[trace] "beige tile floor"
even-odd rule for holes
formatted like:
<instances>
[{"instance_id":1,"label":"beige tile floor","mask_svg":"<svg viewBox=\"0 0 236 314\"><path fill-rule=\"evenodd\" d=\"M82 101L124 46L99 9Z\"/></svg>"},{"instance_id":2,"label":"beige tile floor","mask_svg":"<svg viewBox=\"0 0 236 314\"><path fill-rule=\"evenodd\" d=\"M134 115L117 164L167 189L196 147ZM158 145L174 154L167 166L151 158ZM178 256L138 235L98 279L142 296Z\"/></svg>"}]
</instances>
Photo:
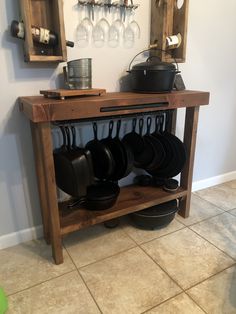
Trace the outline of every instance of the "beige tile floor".
<instances>
[{"instance_id":1,"label":"beige tile floor","mask_svg":"<svg viewBox=\"0 0 236 314\"><path fill-rule=\"evenodd\" d=\"M161 230L147 231L136 229L125 219L117 229L107 229L100 225L67 236L64 240L64 264L57 266L52 263L51 250L42 240L33 241L0 251L0 284L5 290L8 296L9 304L9 313L26 314L52 314L68 313L75 314L112 313L131 314L151 313L170 314L199 314L203 313L216 314L236 314L236 180L197 192L192 195L191 212L189 219L184 219L179 216L167 227Z\"/></svg>"}]
</instances>

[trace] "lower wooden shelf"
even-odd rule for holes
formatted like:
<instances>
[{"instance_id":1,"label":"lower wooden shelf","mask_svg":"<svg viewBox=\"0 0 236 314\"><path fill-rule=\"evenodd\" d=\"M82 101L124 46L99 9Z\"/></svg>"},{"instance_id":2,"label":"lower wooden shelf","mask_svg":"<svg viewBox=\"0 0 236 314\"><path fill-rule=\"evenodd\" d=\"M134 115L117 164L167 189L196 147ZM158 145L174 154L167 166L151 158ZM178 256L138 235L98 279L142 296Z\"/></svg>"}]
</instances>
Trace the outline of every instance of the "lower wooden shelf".
<instances>
[{"instance_id":1,"label":"lower wooden shelf","mask_svg":"<svg viewBox=\"0 0 236 314\"><path fill-rule=\"evenodd\" d=\"M63 202L59 203L60 223L61 235L65 235L70 233L87 227L93 225L118 217L156 205L169 201L174 199L183 197L187 195L187 190L180 188L177 192L171 193L166 192L160 188L150 187L143 187L130 185L132 186L122 187L120 194L116 204L112 208L102 211L91 211L85 209L81 207L74 209L67 209L68 202Z\"/></svg>"}]
</instances>

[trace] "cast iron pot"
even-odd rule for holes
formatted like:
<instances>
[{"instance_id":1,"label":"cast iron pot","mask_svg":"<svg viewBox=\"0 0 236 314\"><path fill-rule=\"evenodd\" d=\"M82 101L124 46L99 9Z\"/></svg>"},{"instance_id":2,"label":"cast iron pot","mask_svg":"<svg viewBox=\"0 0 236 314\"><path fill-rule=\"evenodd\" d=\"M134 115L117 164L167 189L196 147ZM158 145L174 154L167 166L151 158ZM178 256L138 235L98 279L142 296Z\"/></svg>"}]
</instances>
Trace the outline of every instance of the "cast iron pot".
<instances>
[{"instance_id":1,"label":"cast iron pot","mask_svg":"<svg viewBox=\"0 0 236 314\"><path fill-rule=\"evenodd\" d=\"M134 224L138 227L149 230L165 227L167 225L174 219L175 215L179 208L178 207L178 200L173 200L162 204L153 206L144 210L130 214L130 216Z\"/></svg>"},{"instance_id":2,"label":"cast iron pot","mask_svg":"<svg viewBox=\"0 0 236 314\"><path fill-rule=\"evenodd\" d=\"M159 58L155 56L149 57L146 61L135 65L130 69L132 63L134 59L130 62L129 71L131 78L131 84L133 91L139 92L154 93L170 92L173 88L174 83L176 74L180 73L174 64L165 62L161 62Z\"/></svg>"}]
</instances>

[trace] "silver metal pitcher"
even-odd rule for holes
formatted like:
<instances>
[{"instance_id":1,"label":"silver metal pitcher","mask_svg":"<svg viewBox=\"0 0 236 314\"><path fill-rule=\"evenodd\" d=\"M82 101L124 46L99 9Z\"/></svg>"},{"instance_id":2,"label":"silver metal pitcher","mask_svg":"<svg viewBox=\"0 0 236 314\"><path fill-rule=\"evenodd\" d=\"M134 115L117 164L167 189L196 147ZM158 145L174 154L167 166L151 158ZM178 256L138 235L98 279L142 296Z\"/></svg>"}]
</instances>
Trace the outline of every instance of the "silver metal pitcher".
<instances>
[{"instance_id":1,"label":"silver metal pitcher","mask_svg":"<svg viewBox=\"0 0 236 314\"><path fill-rule=\"evenodd\" d=\"M91 89L92 87L92 59L90 58L81 58L83 59L78 59L67 62L67 66L64 66L63 69L65 83L67 88L72 89Z\"/></svg>"}]
</instances>

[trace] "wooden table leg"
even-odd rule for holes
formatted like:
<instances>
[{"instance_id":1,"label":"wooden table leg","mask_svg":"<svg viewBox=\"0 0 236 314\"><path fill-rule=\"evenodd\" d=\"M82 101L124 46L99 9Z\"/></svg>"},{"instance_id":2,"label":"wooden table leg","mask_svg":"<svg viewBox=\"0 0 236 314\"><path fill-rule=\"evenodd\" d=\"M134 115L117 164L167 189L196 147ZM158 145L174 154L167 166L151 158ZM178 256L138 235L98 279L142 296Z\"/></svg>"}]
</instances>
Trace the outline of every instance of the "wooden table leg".
<instances>
[{"instance_id":1,"label":"wooden table leg","mask_svg":"<svg viewBox=\"0 0 236 314\"><path fill-rule=\"evenodd\" d=\"M43 223L44 237L47 244L50 244L49 215L49 210L46 188L46 183L45 179L43 161L41 145L41 140L40 135L38 129L38 124L33 123L31 122L32 143L33 143L34 154L35 164L36 174L38 185L38 189L39 193L42 216Z\"/></svg>"},{"instance_id":2,"label":"wooden table leg","mask_svg":"<svg viewBox=\"0 0 236 314\"><path fill-rule=\"evenodd\" d=\"M59 211L58 207L56 186L55 177L54 163L53 158L53 151L51 131L50 122L44 123L39 123L37 127L41 141L41 145L42 157L44 172L45 187L46 191L45 191L47 199L48 209L47 213L49 217L50 236L52 247L52 251L54 259L56 264L60 264L63 263L62 241L61 237L60 226Z\"/></svg>"},{"instance_id":3,"label":"wooden table leg","mask_svg":"<svg viewBox=\"0 0 236 314\"><path fill-rule=\"evenodd\" d=\"M185 123L184 138L184 143L186 148L187 156L187 160L184 168L181 174L181 178L180 183L181 187L188 191L187 195L180 203L180 209L179 213L182 217L186 218L189 216L191 196L192 186L192 181L194 161L196 142L197 128L198 124L199 106L187 108L186 109Z\"/></svg>"}]
</instances>

